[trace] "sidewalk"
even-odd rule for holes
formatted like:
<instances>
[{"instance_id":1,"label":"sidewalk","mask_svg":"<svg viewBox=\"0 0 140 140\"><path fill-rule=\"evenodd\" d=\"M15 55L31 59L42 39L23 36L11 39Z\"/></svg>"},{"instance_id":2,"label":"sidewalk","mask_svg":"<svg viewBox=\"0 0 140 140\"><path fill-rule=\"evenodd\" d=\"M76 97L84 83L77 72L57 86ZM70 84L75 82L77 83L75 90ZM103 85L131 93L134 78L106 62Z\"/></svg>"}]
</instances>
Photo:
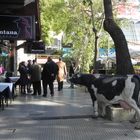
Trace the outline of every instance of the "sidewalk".
<instances>
[{"instance_id":1,"label":"sidewalk","mask_svg":"<svg viewBox=\"0 0 140 140\"><path fill-rule=\"evenodd\" d=\"M40 96L35 96L29 95L16 97L12 104L9 104L9 107L6 107L4 111L0 111L0 140L103 140L101 139L108 140L140 140L140 130L134 130L134 124L130 124L129 122L114 122L100 118L96 119L92 119L91 117L93 113L92 103L88 92L85 92L85 89L77 87L73 89L69 88L69 84L65 83L64 88L62 92L57 92L57 85L55 85L55 94L53 98L49 94L47 98Z\"/></svg>"}]
</instances>

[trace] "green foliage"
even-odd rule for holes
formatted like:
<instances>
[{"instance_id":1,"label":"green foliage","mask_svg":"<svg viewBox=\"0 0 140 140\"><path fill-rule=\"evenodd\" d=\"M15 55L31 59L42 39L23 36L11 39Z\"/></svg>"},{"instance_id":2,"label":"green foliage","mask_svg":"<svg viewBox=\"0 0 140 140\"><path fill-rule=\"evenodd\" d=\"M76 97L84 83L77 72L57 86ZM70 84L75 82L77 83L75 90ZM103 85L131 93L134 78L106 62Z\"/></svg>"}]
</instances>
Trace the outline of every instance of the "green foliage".
<instances>
[{"instance_id":1,"label":"green foliage","mask_svg":"<svg viewBox=\"0 0 140 140\"><path fill-rule=\"evenodd\" d=\"M63 0L59 1L60 0L53 0L49 1L45 0L40 0L41 17L42 36L42 38L46 43L50 45L52 42L52 36L50 35L50 31L56 31L54 32L59 33L64 30L65 30L65 24L61 24L67 22L67 17L68 15L66 10L65 9L66 6Z\"/></svg>"},{"instance_id":2,"label":"green foliage","mask_svg":"<svg viewBox=\"0 0 140 140\"><path fill-rule=\"evenodd\" d=\"M101 0L96 1L90 0L40 0L41 17L42 37L43 41L48 45L52 44L53 38L52 40L52 36L49 31L53 31L57 34L63 31L64 32L63 43L65 44L70 43L74 44L71 52L69 56L66 56L72 59L73 59L80 65L81 69L81 71L88 72L89 70L89 66L92 65L93 61L94 53L94 45L95 39L93 31L93 28L97 30L97 33L102 32L102 34L99 38L99 43L98 43L100 47L108 47L108 45L113 46L113 45L109 43L108 35L103 32L102 27L102 23L104 18L103 7L103 1ZM91 11L91 6L93 7L93 11Z\"/></svg>"},{"instance_id":3,"label":"green foliage","mask_svg":"<svg viewBox=\"0 0 140 140\"><path fill-rule=\"evenodd\" d=\"M50 55L58 55L62 56L63 52L61 50L57 50Z\"/></svg>"},{"instance_id":4,"label":"green foliage","mask_svg":"<svg viewBox=\"0 0 140 140\"><path fill-rule=\"evenodd\" d=\"M140 69L140 65L134 65L134 67L133 65L134 69Z\"/></svg>"},{"instance_id":5,"label":"green foliage","mask_svg":"<svg viewBox=\"0 0 140 140\"><path fill-rule=\"evenodd\" d=\"M51 1L41 0L40 4L41 10L41 16L42 34L42 38L47 44L51 44L52 43L52 39L50 35L50 31L55 31L53 32L60 33L62 30L65 34L65 35L63 39L63 43L68 44L66 43L70 43L70 42L74 44L73 50L71 56L74 59L84 67L85 64L88 65L90 64L93 56L93 44L93 40L92 27L90 21L90 16L85 12L88 7L86 7L78 0L68 0L66 4L64 1L54 0ZM89 69L87 65L85 69ZM87 42L86 38L89 38Z\"/></svg>"}]
</instances>

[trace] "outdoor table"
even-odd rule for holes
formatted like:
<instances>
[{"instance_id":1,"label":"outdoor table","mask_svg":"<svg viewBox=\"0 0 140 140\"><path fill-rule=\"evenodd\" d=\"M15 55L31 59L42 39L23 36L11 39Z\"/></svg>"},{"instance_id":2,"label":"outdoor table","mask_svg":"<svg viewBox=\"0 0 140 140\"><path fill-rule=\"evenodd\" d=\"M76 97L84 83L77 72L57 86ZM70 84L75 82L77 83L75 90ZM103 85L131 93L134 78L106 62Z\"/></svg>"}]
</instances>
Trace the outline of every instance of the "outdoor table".
<instances>
[{"instance_id":1,"label":"outdoor table","mask_svg":"<svg viewBox=\"0 0 140 140\"><path fill-rule=\"evenodd\" d=\"M7 85L0 85L0 106L2 109L3 111L4 109L4 98L8 106L8 101L7 100L8 96L7 96L10 92L9 86Z\"/></svg>"},{"instance_id":2,"label":"outdoor table","mask_svg":"<svg viewBox=\"0 0 140 140\"><path fill-rule=\"evenodd\" d=\"M10 93L14 92L13 91L13 83L10 83L0 82L0 88L3 89L3 88L8 86L10 90ZM10 96L11 96L11 95L10 94Z\"/></svg>"},{"instance_id":3,"label":"outdoor table","mask_svg":"<svg viewBox=\"0 0 140 140\"><path fill-rule=\"evenodd\" d=\"M19 79L21 77L16 76L18 77L9 77L11 81L11 82L15 84Z\"/></svg>"},{"instance_id":4,"label":"outdoor table","mask_svg":"<svg viewBox=\"0 0 140 140\"><path fill-rule=\"evenodd\" d=\"M6 91L2 93L4 93L4 95L3 95L7 104L8 107L8 99L10 99L10 103L14 97L14 90L13 83L10 83L0 82L0 87L2 90L5 86L5 88L8 87L8 89L3 91Z\"/></svg>"}]
</instances>

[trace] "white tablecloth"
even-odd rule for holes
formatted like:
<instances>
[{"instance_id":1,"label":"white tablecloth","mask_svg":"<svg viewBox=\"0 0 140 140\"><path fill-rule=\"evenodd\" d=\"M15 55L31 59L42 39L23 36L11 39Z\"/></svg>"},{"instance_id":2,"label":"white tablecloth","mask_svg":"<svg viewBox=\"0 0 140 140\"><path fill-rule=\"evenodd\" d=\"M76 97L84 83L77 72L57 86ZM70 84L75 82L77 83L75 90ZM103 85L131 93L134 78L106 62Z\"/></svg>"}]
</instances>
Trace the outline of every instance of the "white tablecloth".
<instances>
[{"instance_id":1,"label":"white tablecloth","mask_svg":"<svg viewBox=\"0 0 140 140\"><path fill-rule=\"evenodd\" d=\"M20 77L9 77L12 83L13 83L17 82Z\"/></svg>"},{"instance_id":2,"label":"white tablecloth","mask_svg":"<svg viewBox=\"0 0 140 140\"><path fill-rule=\"evenodd\" d=\"M4 90L3 89L8 87L9 86L10 91L12 94L13 90L13 83L8 83L0 82L0 92Z\"/></svg>"},{"instance_id":3,"label":"white tablecloth","mask_svg":"<svg viewBox=\"0 0 140 140\"><path fill-rule=\"evenodd\" d=\"M9 85L0 85L0 92L3 92L8 86Z\"/></svg>"}]
</instances>

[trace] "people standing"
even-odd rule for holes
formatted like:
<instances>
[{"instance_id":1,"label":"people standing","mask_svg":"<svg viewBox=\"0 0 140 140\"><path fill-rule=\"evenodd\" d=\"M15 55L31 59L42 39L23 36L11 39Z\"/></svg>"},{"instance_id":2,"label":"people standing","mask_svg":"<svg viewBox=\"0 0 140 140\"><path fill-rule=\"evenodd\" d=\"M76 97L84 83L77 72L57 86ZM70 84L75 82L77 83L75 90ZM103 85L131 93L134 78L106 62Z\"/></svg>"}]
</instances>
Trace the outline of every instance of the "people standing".
<instances>
[{"instance_id":1,"label":"people standing","mask_svg":"<svg viewBox=\"0 0 140 140\"><path fill-rule=\"evenodd\" d=\"M0 75L3 74L4 74L5 70L2 64L0 64Z\"/></svg>"},{"instance_id":2,"label":"people standing","mask_svg":"<svg viewBox=\"0 0 140 140\"><path fill-rule=\"evenodd\" d=\"M63 82L67 75L67 70L65 62L63 62L61 57L60 57L58 62L57 63L59 70L57 76L58 87L58 91L61 91L63 88Z\"/></svg>"},{"instance_id":3,"label":"people standing","mask_svg":"<svg viewBox=\"0 0 140 140\"><path fill-rule=\"evenodd\" d=\"M71 62L69 69L69 77L72 77L74 75L76 68L75 63L73 62ZM72 83L70 83L70 87L73 88L74 88L74 84Z\"/></svg>"},{"instance_id":4,"label":"people standing","mask_svg":"<svg viewBox=\"0 0 140 140\"><path fill-rule=\"evenodd\" d=\"M28 71L25 61L22 61L19 65L18 72L19 70L20 76L19 82L20 86L21 94L26 94L26 90L28 82Z\"/></svg>"},{"instance_id":5,"label":"people standing","mask_svg":"<svg viewBox=\"0 0 140 140\"><path fill-rule=\"evenodd\" d=\"M29 59L27 64L28 76L28 81L27 88L27 92L29 93L33 92L31 90L31 71L32 61L30 60Z\"/></svg>"},{"instance_id":6,"label":"people standing","mask_svg":"<svg viewBox=\"0 0 140 140\"><path fill-rule=\"evenodd\" d=\"M38 95L41 95L41 66L36 63L36 60L33 60L33 63L30 69L31 83L32 81L33 89L33 94L31 95L37 95L38 92Z\"/></svg>"},{"instance_id":7,"label":"people standing","mask_svg":"<svg viewBox=\"0 0 140 140\"><path fill-rule=\"evenodd\" d=\"M44 94L43 92L43 97L46 97L47 95L47 88L49 84L49 86L51 96L54 96L54 81L56 78L56 76L58 72L58 68L57 64L53 61L51 57L48 57L48 59L46 63L45 63L43 68L42 75L43 88Z\"/></svg>"}]
</instances>

